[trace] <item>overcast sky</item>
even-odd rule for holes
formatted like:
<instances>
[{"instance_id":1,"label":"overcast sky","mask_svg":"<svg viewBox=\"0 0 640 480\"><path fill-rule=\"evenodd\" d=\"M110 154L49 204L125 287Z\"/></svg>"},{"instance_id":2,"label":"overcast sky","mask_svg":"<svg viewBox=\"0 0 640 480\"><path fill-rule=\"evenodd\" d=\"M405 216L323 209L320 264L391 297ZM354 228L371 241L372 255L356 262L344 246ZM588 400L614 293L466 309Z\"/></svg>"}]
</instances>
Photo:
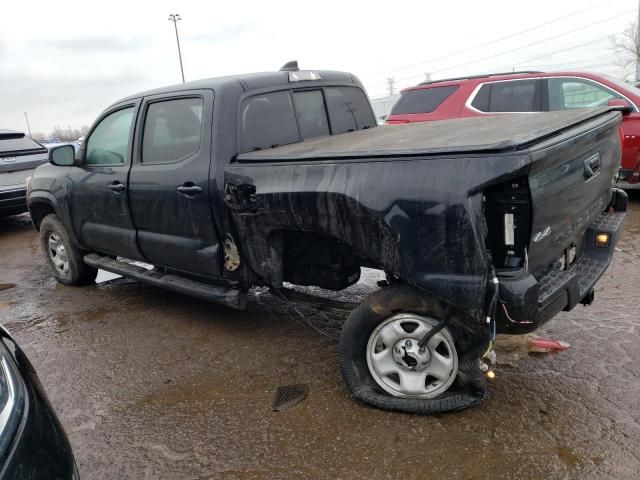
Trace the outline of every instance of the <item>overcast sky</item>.
<instances>
[{"instance_id":1,"label":"overcast sky","mask_svg":"<svg viewBox=\"0 0 640 480\"><path fill-rule=\"evenodd\" d=\"M98 2L68 1L60 2L4 1L0 34L0 128L26 130L23 112L28 111L32 132L48 133L57 125L62 127L90 125L101 110L120 98L136 92L181 81L173 26L167 14L178 12L184 19L178 23L186 81L229 74L279 69L287 60L298 59L302 68L348 70L361 78L372 98L386 94L386 77L395 77L398 88L422 81L427 71L435 78L515 69L579 69L623 75L611 51L610 36L622 32L637 16L638 0L540 0L533 2L503 0L431 2L421 1L362 2L325 0L321 2L241 1L155 1L151 2L114 0ZM531 28L552 20L543 28Z\"/></svg>"}]
</instances>

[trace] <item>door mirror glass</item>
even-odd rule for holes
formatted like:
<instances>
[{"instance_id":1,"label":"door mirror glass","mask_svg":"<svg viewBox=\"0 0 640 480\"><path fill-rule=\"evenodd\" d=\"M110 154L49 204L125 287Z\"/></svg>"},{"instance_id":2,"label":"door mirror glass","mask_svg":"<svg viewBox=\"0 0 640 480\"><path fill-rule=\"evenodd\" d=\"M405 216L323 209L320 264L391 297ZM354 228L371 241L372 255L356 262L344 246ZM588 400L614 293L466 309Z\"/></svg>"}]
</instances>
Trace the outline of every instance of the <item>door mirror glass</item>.
<instances>
[{"instance_id":1,"label":"door mirror glass","mask_svg":"<svg viewBox=\"0 0 640 480\"><path fill-rule=\"evenodd\" d=\"M633 108L627 100L623 99L612 99L608 101L608 106L613 108L611 109L615 111L619 111L623 114L628 114L632 112Z\"/></svg>"},{"instance_id":2,"label":"door mirror glass","mask_svg":"<svg viewBox=\"0 0 640 480\"><path fill-rule=\"evenodd\" d=\"M48 153L48 159L51 164L58 166L70 166L74 165L75 161L75 150L73 145L62 145L51 148Z\"/></svg>"}]
</instances>

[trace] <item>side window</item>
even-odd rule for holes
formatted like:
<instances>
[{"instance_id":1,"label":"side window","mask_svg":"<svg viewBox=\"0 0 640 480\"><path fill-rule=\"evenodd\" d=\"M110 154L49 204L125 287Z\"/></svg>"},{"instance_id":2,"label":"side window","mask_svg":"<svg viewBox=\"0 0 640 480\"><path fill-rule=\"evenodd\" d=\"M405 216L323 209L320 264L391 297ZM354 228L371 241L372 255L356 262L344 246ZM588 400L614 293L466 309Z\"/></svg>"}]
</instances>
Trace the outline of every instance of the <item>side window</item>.
<instances>
[{"instance_id":1,"label":"side window","mask_svg":"<svg viewBox=\"0 0 640 480\"><path fill-rule=\"evenodd\" d=\"M129 144L130 134L132 126L134 107L129 107L117 111L110 114L103 119L93 131L87 142L85 165L125 165Z\"/></svg>"},{"instance_id":2,"label":"side window","mask_svg":"<svg viewBox=\"0 0 640 480\"><path fill-rule=\"evenodd\" d=\"M144 124L142 146L142 163L169 163L178 161L187 157L197 151L200 147L202 119L203 100L199 98L184 98L179 99L160 101L149 104Z\"/></svg>"},{"instance_id":3,"label":"side window","mask_svg":"<svg viewBox=\"0 0 640 480\"><path fill-rule=\"evenodd\" d=\"M483 85L477 93L471 105L477 109L484 112L526 112L539 111L539 95L536 87L539 81L537 80L516 80L514 81L496 82Z\"/></svg>"},{"instance_id":4,"label":"side window","mask_svg":"<svg viewBox=\"0 0 640 480\"><path fill-rule=\"evenodd\" d=\"M295 114L289 91L267 93L251 97L244 101L241 110L241 141L240 152L246 152L293 143L300 140Z\"/></svg>"},{"instance_id":5,"label":"side window","mask_svg":"<svg viewBox=\"0 0 640 480\"><path fill-rule=\"evenodd\" d=\"M491 88L491 84L485 84L480 87L472 101L471 106L482 112L489 112L489 100Z\"/></svg>"},{"instance_id":6,"label":"side window","mask_svg":"<svg viewBox=\"0 0 640 480\"><path fill-rule=\"evenodd\" d=\"M311 91L301 91L293 92L294 105L301 138L306 139L320 136L329 135L329 129L322 91L317 90Z\"/></svg>"},{"instance_id":7,"label":"side window","mask_svg":"<svg viewBox=\"0 0 640 480\"><path fill-rule=\"evenodd\" d=\"M623 97L606 88L586 80L574 78L550 78L547 80L549 101L549 110L556 110L597 107L597 106L606 105L609 100Z\"/></svg>"},{"instance_id":8,"label":"side window","mask_svg":"<svg viewBox=\"0 0 640 480\"><path fill-rule=\"evenodd\" d=\"M405 91L398 102L396 103L391 112L391 115L404 114L427 113L431 113L443 103L459 86L455 85L453 86L448 86L434 87Z\"/></svg>"},{"instance_id":9,"label":"side window","mask_svg":"<svg viewBox=\"0 0 640 480\"><path fill-rule=\"evenodd\" d=\"M337 134L376 126L375 118L369 101L363 91L358 88L350 87L327 87L325 91L327 107L332 134Z\"/></svg>"}]
</instances>

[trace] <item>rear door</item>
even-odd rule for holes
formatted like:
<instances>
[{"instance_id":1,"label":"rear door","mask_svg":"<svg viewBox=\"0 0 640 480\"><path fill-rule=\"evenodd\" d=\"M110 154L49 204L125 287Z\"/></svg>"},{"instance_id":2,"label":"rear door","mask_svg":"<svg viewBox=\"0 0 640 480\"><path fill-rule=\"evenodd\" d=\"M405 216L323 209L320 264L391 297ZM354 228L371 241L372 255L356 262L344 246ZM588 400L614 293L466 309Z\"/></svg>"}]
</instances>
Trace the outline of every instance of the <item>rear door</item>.
<instances>
[{"instance_id":1,"label":"rear door","mask_svg":"<svg viewBox=\"0 0 640 480\"><path fill-rule=\"evenodd\" d=\"M473 109L482 113L521 113L541 111L542 105L542 91L540 79L517 79L485 83L480 86L471 99L470 105Z\"/></svg>"},{"instance_id":2,"label":"rear door","mask_svg":"<svg viewBox=\"0 0 640 480\"><path fill-rule=\"evenodd\" d=\"M221 243L213 221L210 199L209 174L211 154L213 92L209 90L195 90L178 94L160 95L145 98L142 105L137 131L133 165L129 177L130 204L140 249L145 258L151 263L195 274L216 277L221 275Z\"/></svg>"},{"instance_id":3,"label":"rear door","mask_svg":"<svg viewBox=\"0 0 640 480\"><path fill-rule=\"evenodd\" d=\"M85 248L101 252L117 254L131 258L140 258L140 253L136 245L135 230L129 208L129 193L127 189L128 172L131 165L132 141L139 100L135 100L112 108L102 115L88 135L85 146L81 152L80 166L70 168L68 178L68 201L73 227L77 237Z\"/></svg>"}]
</instances>

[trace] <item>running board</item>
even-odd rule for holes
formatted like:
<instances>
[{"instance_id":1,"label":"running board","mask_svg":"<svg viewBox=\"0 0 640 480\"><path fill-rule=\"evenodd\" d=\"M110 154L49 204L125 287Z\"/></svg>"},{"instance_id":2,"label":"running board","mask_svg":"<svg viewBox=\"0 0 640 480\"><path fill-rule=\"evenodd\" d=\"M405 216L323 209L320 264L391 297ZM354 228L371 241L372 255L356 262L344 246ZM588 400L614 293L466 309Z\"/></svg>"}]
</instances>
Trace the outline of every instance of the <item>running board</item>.
<instances>
[{"instance_id":1,"label":"running board","mask_svg":"<svg viewBox=\"0 0 640 480\"><path fill-rule=\"evenodd\" d=\"M148 270L143 267L120 261L98 254L92 253L84 256L84 262L91 267L101 269L140 281L149 284L227 306L237 310L245 310L247 303L247 297L246 292L238 289L204 283L192 280L176 275L159 272L154 269Z\"/></svg>"}]
</instances>

